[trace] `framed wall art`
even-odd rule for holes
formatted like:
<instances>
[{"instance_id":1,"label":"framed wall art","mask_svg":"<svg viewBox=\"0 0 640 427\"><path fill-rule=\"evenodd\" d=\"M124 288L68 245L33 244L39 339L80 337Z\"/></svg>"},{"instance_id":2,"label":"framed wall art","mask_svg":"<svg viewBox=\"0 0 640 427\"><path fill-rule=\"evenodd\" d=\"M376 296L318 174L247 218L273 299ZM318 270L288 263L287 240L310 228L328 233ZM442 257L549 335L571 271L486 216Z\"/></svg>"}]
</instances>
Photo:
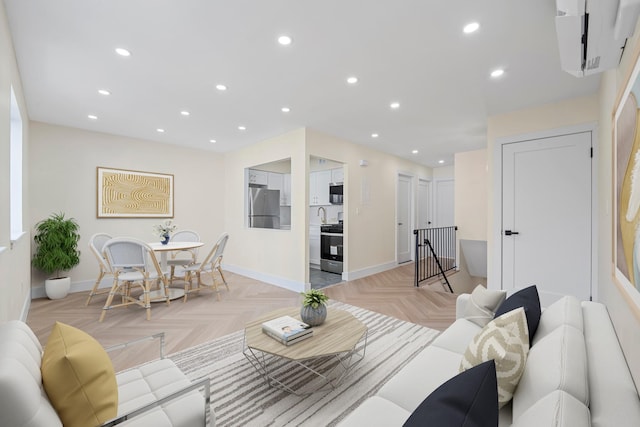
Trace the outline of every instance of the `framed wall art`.
<instances>
[{"instance_id":1,"label":"framed wall art","mask_svg":"<svg viewBox=\"0 0 640 427\"><path fill-rule=\"evenodd\" d=\"M640 75L640 62L637 58L634 68L615 107L613 118L613 213L613 259L614 281L636 314L640 319Z\"/></svg>"},{"instance_id":2,"label":"framed wall art","mask_svg":"<svg viewBox=\"0 0 640 427\"><path fill-rule=\"evenodd\" d=\"M127 170L97 167L97 218L173 218L174 213L173 175Z\"/></svg>"}]
</instances>

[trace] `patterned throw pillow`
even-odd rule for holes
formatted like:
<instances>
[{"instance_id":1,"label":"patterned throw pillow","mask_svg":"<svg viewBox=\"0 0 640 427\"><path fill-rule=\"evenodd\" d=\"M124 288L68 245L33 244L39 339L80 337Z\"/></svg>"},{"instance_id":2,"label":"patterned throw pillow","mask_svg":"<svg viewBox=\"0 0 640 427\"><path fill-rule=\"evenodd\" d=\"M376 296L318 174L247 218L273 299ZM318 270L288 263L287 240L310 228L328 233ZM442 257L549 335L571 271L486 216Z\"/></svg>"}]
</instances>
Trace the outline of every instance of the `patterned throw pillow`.
<instances>
[{"instance_id":1,"label":"patterned throw pillow","mask_svg":"<svg viewBox=\"0 0 640 427\"><path fill-rule=\"evenodd\" d=\"M524 371L527 356L529 349L529 339L527 323L524 309L520 307L501 316L488 323L474 338L463 355L459 370L461 372L479 364L493 359L495 361L498 386L498 402L500 408L510 401Z\"/></svg>"}]
</instances>

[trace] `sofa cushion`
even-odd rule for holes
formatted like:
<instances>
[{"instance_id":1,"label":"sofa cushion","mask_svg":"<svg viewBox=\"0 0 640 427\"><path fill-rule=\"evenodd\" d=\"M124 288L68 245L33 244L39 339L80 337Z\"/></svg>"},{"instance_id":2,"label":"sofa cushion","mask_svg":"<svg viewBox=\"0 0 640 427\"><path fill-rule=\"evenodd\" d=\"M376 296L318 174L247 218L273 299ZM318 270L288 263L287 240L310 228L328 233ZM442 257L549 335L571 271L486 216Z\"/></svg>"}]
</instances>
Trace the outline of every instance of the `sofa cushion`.
<instances>
[{"instance_id":1,"label":"sofa cushion","mask_svg":"<svg viewBox=\"0 0 640 427\"><path fill-rule=\"evenodd\" d=\"M470 342L482 328L476 324L466 319L462 318L457 320L438 336L431 344L431 346L439 347L462 355L466 350Z\"/></svg>"},{"instance_id":2,"label":"sofa cushion","mask_svg":"<svg viewBox=\"0 0 640 427\"><path fill-rule=\"evenodd\" d=\"M117 415L118 391L113 367L110 359L103 347L94 339L83 331L56 321L44 350L41 369L44 388L53 406L66 427L84 427L104 423Z\"/></svg>"},{"instance_id":3,"label":"sofa cushion","mask_svg":"<svg viewBox=\"0 0 640 427\"><path fill-rule=\"evenodd\" d=\"M423 401L404 424L405 427L439 426L456 427L496 427L498 422L498 399L495 362L492 360L476 366L457 375L440 386Z\"/></svg>"},{"instance_id":4,"label":"sofa cushion","mask_svg":"<svg viewBox=\"0 0 640 427\"><path fill-rule=\"evenodd\" d=\"M500 306L496 311L495 317L498 317L506 313L519 307L523 307L525 311L529 333L529 343L530 347L537 330L541 314L541 310L539 297L536 286L532 285L517 292L508 297Z\"/></svg>"},{"instance_id":5,"label":"sofa cushion","mask_svg":"<svg viewBox=\"0 0 640 427\"><path fill-rule=\"evenodd\" d=\"M472 292L470 297L467 302L465 309L463 313L463 317L481 327L483 327L491 321L495 317L495 312L500 305L506 298L506 291L500 290L489 290L482 285L477 285Z\"/></svg>"},{"instance_id":6,"label":"sofa cushion","mask_svg":"<svg viewBox=\"0 0 640 427\"><path fill-rule=\"evenodd\" d=\"M462 358L459 369L461 372L472 367L493 359L495 363L498 385L498 401L500 408L510 401L517 386L525 367L529 345L528 331L524 309L521 307L506 313L492 321L479 332L469 345Z\"/></svg>"},{"instance_id":7,"label":"sofa cushion","mask_svg":"<svg viewBox=\"0 0 640 427\"><path fill-rule=\"evenodd\" d=\"M588 427L591 423L591 419L589 409L582 403L569 394L561 390L557 390L543 397L517 418L511 427L570 427L583 426Z\"/></svg>"},{"instance_id":8,"label":"sofa cushion","mask_svg":"<svg viewBox=\"0 0 640 427\"><path fill-rule=\"evenodd\" d=\"M556 390L563 390L585 405L589 406L589 389L585 343L583 334L575 328L567 325L558 327L536 343L529 352L527 363L513 400L513 419L515 420L544 396Z\"/></svg>"},{"instance_id":9,"label":"sofa cushion","mask_svg":"<svg viewBox=\"0 0 640 427\"><path fill-rule=\"evenodd\" d=\"M532 342L535 344L549 333L558 327L564 325L568 325L576 328L582 333L584 328L582 308L580 302L574 296L565 296L555 302L544 310L541 315L537 331Z\"/></svg>"},{"instance_id":10,"label":"sofa cushion","mask_svg":"<svg viewBox=\"0 0 640 427\"><path fill-rule=\"evenodd\" d=\"M460 354L434 346L428 346L411 360L382 387L377 394L381 397L387 399L412 413L426 397L446 381L457 375L461 358Z\"/></svg>"}]
</instances>

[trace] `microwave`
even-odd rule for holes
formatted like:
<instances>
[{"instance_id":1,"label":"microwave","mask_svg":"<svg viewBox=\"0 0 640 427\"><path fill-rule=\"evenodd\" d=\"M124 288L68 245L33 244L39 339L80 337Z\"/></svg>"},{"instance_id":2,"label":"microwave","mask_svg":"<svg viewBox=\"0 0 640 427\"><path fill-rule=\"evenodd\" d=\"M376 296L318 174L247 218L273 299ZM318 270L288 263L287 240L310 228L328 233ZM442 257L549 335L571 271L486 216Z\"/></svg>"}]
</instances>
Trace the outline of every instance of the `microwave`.
<instances>
[{"instance_id":1,"label":"microwave","mask_svg":"<svg viewBox=\"0 0 640 427\"><path fill-rule=\"evenodd\" d=\"M332 204L343 205L343 183L331 183L329 186L329 202Z\"/></svg>"}]
</instances>

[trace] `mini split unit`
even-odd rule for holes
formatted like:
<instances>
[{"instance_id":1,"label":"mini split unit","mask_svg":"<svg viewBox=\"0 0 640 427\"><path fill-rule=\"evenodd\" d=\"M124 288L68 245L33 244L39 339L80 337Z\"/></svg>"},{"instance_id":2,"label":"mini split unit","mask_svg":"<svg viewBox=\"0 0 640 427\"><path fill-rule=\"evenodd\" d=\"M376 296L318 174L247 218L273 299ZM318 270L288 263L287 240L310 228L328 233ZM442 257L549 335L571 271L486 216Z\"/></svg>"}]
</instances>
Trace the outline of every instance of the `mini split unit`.
<instances>
[{"instance_id":1,"label":"mini split unit","mask_svg":"<svg viewBox=\"0 0 640 427\"><path fill-rule=\"evenodd\" d=\"M633 34L640 10L640 0L557 0L556 28L562 69L575 76L580 77L598 73L618 66L626 44L627 38Z\"/></svg>"}]
</instances>

